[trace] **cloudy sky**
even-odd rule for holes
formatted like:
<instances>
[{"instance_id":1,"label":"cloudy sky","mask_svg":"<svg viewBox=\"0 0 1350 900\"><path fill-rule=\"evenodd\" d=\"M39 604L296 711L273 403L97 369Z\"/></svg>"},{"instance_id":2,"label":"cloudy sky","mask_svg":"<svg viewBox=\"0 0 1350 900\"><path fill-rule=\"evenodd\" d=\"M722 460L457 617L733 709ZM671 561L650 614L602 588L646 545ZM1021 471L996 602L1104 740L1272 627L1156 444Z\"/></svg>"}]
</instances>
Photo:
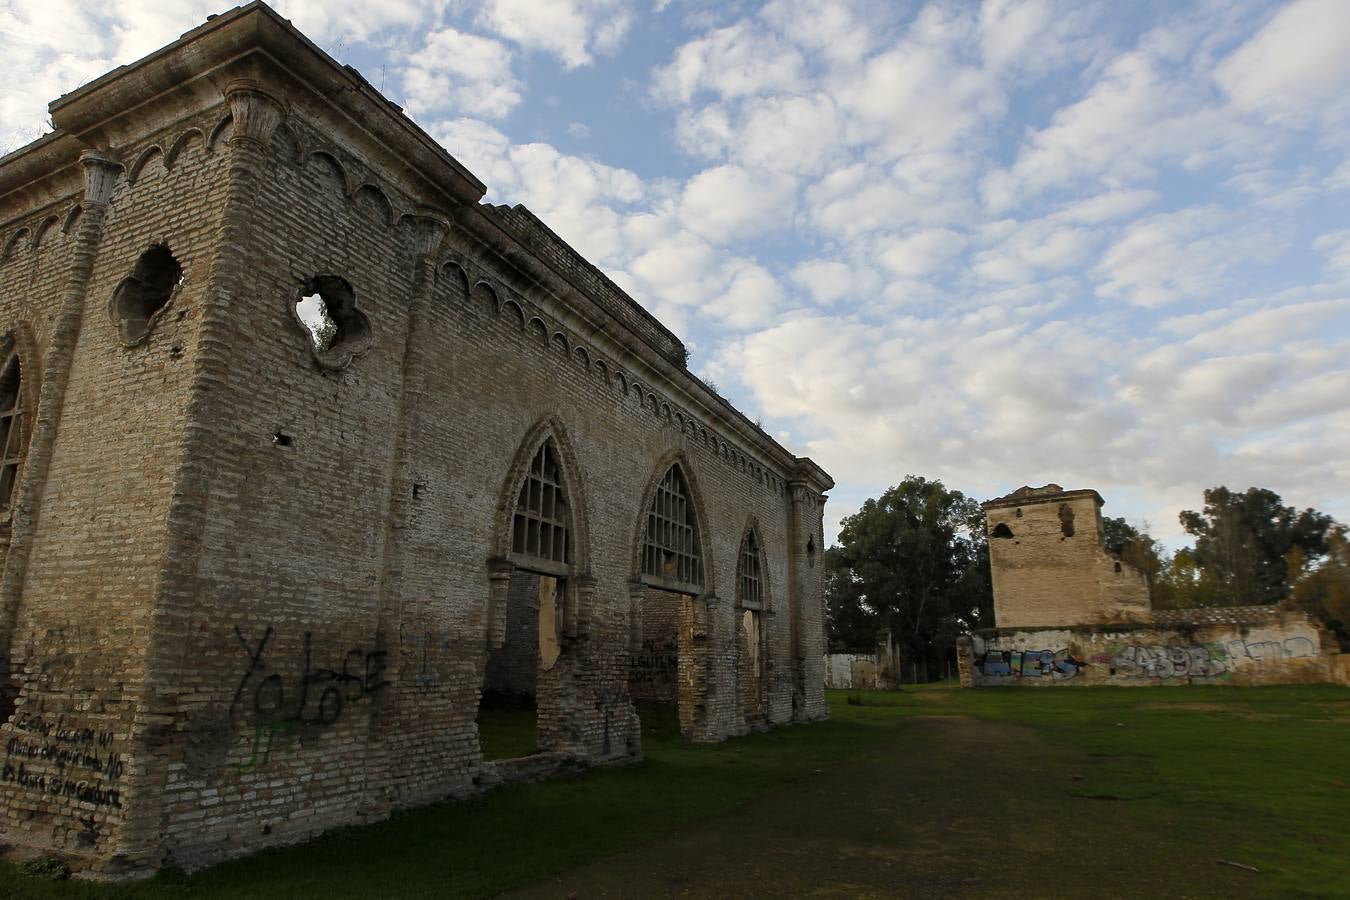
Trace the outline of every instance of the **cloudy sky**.
<instances>
[{"instance_id":1,"label":"cloudy sky","mask_svg":"<svg viewBox=\"0 0 1350 900\"><path fill-rule=\"evenodd\" d=\"M525 203L687 341L693 368L798 454L810 455L836 476L828 526L908 473L923 474L984 500L1026 483L1098 488L1107 509L1180 544L1177 510L1199 507L1205 486L1258 487L1350 519L1350 0L1211 0L914 2L859 0L279 0L275 6L340 61L356 67L488 184L490 202ZM165 43L225 6L196 0L0 0L0 53L9 74L0 102L0 148L14 148L42 133L47 100Z\"/></svg>"}]
</instances>

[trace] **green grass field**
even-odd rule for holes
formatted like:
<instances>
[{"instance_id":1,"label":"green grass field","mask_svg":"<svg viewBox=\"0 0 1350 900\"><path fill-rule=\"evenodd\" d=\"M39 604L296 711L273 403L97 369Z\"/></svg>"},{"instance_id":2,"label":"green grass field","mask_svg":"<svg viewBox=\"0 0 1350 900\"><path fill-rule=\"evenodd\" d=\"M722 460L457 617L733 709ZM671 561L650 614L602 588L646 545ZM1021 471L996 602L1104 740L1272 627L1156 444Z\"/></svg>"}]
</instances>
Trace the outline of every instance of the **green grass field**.
<instances>
[{"instance_id":1,"label":"green grass field","mask_svg":"<svg viewBox=\"0 0 1350 900\"><path fill-rule=\"evenodd\" d=\"M644 762L548 783L508 787L477 799L408 811L377 825L334 832L304 846L266 852L195 874L165 873L148 882L120 886L47 882L0 863L0 896L22 898L490 896L635 847L658 847L672 834L709 817L730 813L829 767L837 773L866 755L886 761L886 746L901 745L920 721L956 716L992 733L1012 723L1033 742L1081 762L1081 772L1063 773L1062 801L1095 800L1084 808L1109 811L1114 827L1139 840L1195 840L1195 852L1210 862L1218 855L1261 870L1250 880L1251 896L1350 896L1350 690L1331 685L1261 688L944 690L912 689L891 693L831 694L833 720L705 746L680 742L672 710L644 710ZM505 719L488 725L497 746L520 744L526 729ZM1045 796L1043 771L1027 786L1026 809L1046 813L1056 801ZM980 765L963 763L959 775L979 789ZM931 774L910 762L901 777L931 781ZM991 745L989 753L1018 753L1020 748ZM999 789L1017 791L1003 776ZM960 832L942 838L960 844Z\"/></svg>"}]
</instances>

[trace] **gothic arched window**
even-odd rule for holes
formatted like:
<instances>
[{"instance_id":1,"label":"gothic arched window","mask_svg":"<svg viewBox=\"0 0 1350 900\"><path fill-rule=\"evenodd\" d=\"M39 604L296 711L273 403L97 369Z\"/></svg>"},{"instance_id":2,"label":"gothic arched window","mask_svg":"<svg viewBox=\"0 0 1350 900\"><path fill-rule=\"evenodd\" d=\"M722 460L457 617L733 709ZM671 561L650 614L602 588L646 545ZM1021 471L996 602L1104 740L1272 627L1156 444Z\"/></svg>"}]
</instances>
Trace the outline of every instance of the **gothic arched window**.
<instances>
[{"instance_id":1,"label":"gothic arched window","mask_svg":"<svg viewBox=\"0 0 1350 900\"><path fill-rule=\"evenodd\" d=\"M703 566L700 553L695 514L687 482L679 465L675 463L667 472L658 486L649 509L646 532L643 540L641 570L643 576L654 580L661 586L676 589L701 589L703 582Z\"/></svg>"},{"instance_id":2,"label":"gothic arched window","mask_svg":"<svg viewBox=\"0 0 1350 900\"><path fill-rule=\"evenodd\" d=\"M551 574L564 574L571 559L569 502L556 451L551 440L542 445L534 457L519 494L514 514L512 533L512 553L524 568L535 568Z\"/></svg>"},{"instance_id":3,"label":"gothic arched window","mask_svg":"<svg viewBox=\"0 0 1350 900\"><path fill-rule=\"evenodd\" d=\"M17 484L19 470L22 464L26 448L25 430L22 418L21 381L21 367L19 357L15 353L7 362L0 377L0 446L3 454L0 458L0 513L7 516L11 509Z\"/></svg>"},{"instance_id":4,"label":"gothic arched window","mask_svg":"<svg viewBox=\"0 0 1350 900\"><path fill-rule=\"evenodd\" d=\"M746 535L741 546L738 569L738 601L740 606L747 609L761 609L763 604L763 591L760 567L760 551L755 532L752 528Z\"/></svg>"}]
</instances>

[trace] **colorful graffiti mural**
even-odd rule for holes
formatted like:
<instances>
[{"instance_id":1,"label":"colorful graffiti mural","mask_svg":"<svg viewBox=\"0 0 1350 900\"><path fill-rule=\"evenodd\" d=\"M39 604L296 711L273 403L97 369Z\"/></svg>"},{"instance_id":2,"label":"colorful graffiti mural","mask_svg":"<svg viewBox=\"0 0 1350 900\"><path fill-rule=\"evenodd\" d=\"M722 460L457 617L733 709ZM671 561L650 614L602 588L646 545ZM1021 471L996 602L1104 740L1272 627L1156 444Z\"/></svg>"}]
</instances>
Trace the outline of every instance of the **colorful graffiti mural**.
<instances>
[{"instance_id":1,"label":"colorful graffiti mural","mask_svg":"<svg viewBox=\"0 0 1350 900\"><path fill-rule=\"evenodd\" d=\"M1060 679L1071 678L1079 674L1088 663L1078 659L1068 650L1005 650L991 649L980 655L974 664L985 677L1036 678L1046 677Z\"/></svg>"}]
</instances>

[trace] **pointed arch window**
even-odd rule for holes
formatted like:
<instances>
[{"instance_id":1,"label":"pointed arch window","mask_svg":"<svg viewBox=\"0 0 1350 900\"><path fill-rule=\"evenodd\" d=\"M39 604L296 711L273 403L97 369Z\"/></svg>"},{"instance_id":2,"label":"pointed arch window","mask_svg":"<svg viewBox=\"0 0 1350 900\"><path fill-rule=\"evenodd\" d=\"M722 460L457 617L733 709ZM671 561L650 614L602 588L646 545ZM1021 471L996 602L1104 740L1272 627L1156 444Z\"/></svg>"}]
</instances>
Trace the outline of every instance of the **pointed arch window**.
<instances>
[{"instance_id":1,"label":"pointed arch window","mask_svg":"<svg viewBox=\"0 0 1350 900\"><path fill-rule=\"evenodd\" d=\"M740 606L747 609L759 610L763 608L763 591L760 562L760 548L755 532L752 528L746 534L741 546L738 569L738 601Z\"/></svg>"},{"instance_id":2,"label":"pointed arch window","mask_svg":"<svg viewBox=\"0 0 1350 900\"><path fill-rule=\"evenodd\" d=\"M699 546L695 513L687 481L677 463L671 466L658 486L649 509L646 531L643 542L641 571L644 579L658 586L685 592L697 592L703 585L703 567Z\"/></svg>"},{"instance_id":3,"label":"pointed arch window","mask_svg":"<svg viewBox=\"0 0 1350 900\"><path fill-rule=\"evenodd\" d=\"M540 571L546 574L565 575L571 560L570 505L556 450L551 439L541 446L533 459L519 494L513 518L512 537L512 555L522 567Z\"/></svg>"},{"instance_id":4,"label":"pointed arch window","mask_svg":"<svg viewBox=\"0 0 1350 900\"><path fill-rule=\"evenodd\" d=\"M0 458L0 515L7 517L11 511L20 468L23 462L26 445L22 415L21 382L21 367L19 357L15 354L9 358L0 377L0 446L3 454Z\"/></svg>"}]
</instances>

